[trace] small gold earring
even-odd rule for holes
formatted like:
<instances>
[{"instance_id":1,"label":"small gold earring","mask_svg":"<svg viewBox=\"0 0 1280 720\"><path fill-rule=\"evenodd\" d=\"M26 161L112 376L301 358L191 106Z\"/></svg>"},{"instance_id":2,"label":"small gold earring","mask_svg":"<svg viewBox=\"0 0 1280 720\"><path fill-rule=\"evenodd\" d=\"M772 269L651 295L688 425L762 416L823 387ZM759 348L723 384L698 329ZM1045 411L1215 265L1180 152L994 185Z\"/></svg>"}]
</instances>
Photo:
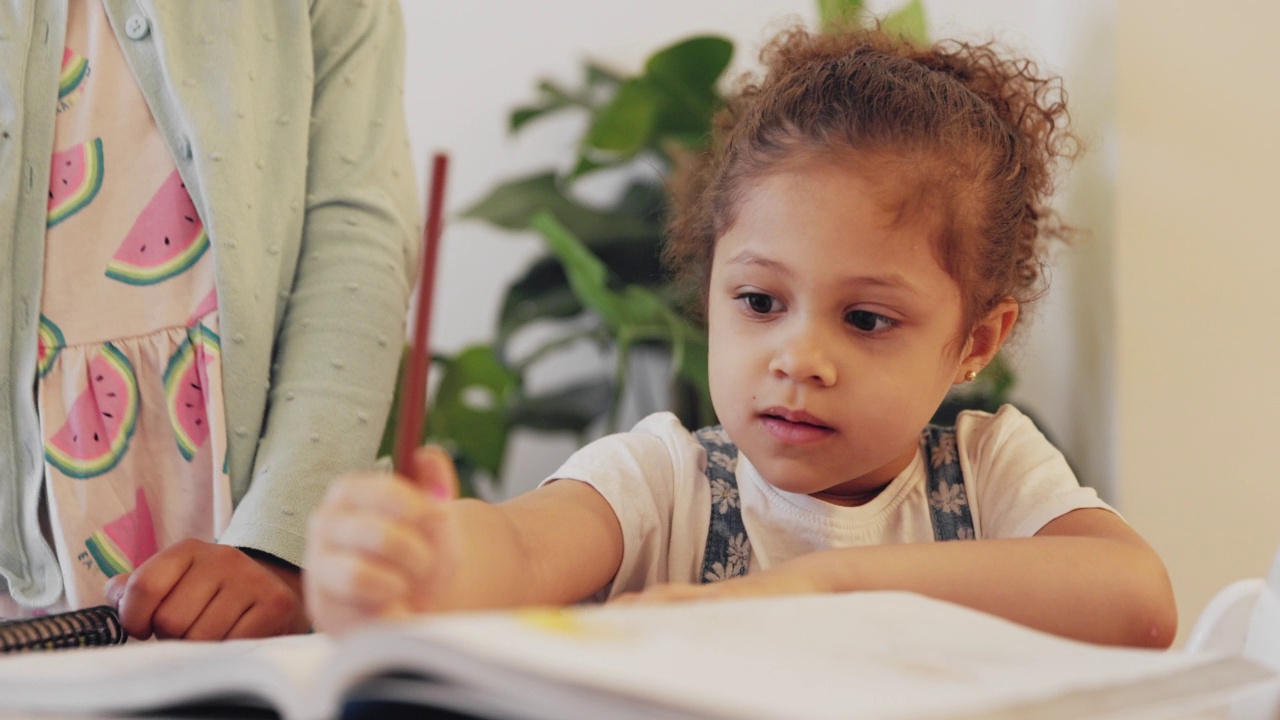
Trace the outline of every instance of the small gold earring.
<instances>
[{"instance_id":1,"label":"small gold earring","mask_svg":"<svg viewBox=\"0 0 1280 720\"><path fill-rule=\"evenodd\" d=\"M971 382L975 380L979 372L971 369L965 373L964 378L966 382Z\"/></svg>"}]
</instances>

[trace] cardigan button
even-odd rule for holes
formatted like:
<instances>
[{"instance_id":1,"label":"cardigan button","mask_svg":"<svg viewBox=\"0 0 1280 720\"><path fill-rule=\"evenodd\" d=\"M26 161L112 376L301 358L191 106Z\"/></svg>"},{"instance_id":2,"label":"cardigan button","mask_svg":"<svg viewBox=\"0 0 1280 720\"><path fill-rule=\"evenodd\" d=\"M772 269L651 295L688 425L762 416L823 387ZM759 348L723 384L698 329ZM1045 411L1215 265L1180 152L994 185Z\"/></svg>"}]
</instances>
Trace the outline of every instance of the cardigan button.
<instances>
[{"instance_id":1,"label":"cardigan button","mask_svg":"<svg viewBox=\"0 0 1280 720\"><path fill-rule=\"evenodd\" d=\"M149 34L150 24L146 17L139 14L131 15L126 21L125 28L126 36L135 41L141 40Z\"/></svg>"}]
</instances>

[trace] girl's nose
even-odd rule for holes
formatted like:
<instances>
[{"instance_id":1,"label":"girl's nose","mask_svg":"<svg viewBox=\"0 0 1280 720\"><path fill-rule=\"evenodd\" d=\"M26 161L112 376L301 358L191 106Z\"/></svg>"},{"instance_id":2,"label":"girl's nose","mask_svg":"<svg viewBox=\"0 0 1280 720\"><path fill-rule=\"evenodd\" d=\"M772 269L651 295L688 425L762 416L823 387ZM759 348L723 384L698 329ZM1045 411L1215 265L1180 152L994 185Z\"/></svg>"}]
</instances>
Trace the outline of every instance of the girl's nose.
<instances>
[{"instance_id":1,"label":"girl's nose","mask_svg":"<svg viewBox=\"0 0 1280 720\"><path fill-rule=\"evenodd\" d=\"M836 367L827 348L826 343L822 342L822 331L814 328L806 328L786 339L773 355L769 365L769 370L775 377L786 378L799 383L813 383L822 387L829 387L835 384L837 380Z\"/></svg>"}]
</instances>

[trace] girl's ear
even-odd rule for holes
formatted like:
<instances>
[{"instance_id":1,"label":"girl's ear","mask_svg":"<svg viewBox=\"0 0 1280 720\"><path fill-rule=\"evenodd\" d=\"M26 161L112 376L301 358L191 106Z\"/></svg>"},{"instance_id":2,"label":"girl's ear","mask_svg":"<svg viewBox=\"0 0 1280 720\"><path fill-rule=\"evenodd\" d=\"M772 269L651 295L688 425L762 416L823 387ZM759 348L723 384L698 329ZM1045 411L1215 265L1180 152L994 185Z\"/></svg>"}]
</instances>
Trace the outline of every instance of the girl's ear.
<instances>
[{"instance_id":1,"label":"girl's ear","mask_svg":"<svg viewBox=\"0 0 1280 720\"><path fill-rule=\"evenodd\" d=\"M953 383L958 384L973 380L991 361L1007 338L1015 323L1019 312L1019 304L1011 297L1006 297L994 308L973 328L967 341Z\"/></svg>"}]
</instances>

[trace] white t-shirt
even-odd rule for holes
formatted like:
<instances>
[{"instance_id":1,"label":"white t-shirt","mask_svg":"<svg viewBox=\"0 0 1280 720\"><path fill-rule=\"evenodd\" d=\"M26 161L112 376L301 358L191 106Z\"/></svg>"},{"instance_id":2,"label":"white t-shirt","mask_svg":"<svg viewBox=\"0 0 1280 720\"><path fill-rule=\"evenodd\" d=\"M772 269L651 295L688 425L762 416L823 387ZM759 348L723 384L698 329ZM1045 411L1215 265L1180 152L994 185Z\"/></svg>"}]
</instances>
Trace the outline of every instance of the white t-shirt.
<instances>
[{"instance_id":1,"label":"white t-shirt","mask_svg":"<svg viewBox=\"0 0 1280 720\"><path fill-rule=\"evenodd\" d=\"M712 495L705 473L706 453L698 441L670 412L650 415L628 432L603 437L575 453L543 483L559 479L577 480L591 485L609 502L622 527L624 548L621 565L612 585L600 594L601 599L667 582L699 583L710 519ZM1081 487L1064 458L1025 415L1007 404L994 414L967 410L957 418L957 450L977 539L1031 537L1053 519L1079 508L1111 509L1091 488ZM934 534L928 502L923 456L918 452L911 464L868 504L845 508L805 495L782 491L767 483L745 455L739 454L736 472L743 522L753 550L749 571L763 570L809 552L846 547L934 541Z\"/></svg>"}]
</instances>

